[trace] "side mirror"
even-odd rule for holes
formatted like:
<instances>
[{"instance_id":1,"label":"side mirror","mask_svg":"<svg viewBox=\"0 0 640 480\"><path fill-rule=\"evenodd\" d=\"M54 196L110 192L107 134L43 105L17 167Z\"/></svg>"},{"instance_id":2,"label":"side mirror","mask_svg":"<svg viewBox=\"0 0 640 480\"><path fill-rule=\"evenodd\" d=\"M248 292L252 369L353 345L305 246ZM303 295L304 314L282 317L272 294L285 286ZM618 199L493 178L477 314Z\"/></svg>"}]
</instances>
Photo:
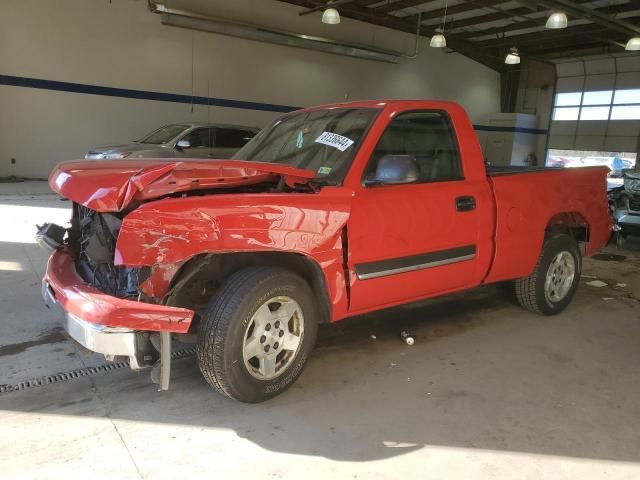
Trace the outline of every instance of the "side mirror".
<instances>
[{"instance_id":1,"label":"side mirror","mask_svg":"<svg viewBox=\"0 0 640 480\"><path fill-rule=\"evenodd\" d=\"M190 142L187 140L181 139L183 140L179 140L176 144L176 148L179 150L189 149L191 146Z\"/></svg>"},{"instance_id":2,"label":"side mirror","mask_svg":"<svg viewBox=\"0 0 640 480\"><path fill-rule=\"evenodd\" d=\"M419 171L417 167L415 157L408 155L385 155L379 160L374 177L366 181L367 184L405 184L417 182L419 175Z\"/></svg>"}]
</instances>

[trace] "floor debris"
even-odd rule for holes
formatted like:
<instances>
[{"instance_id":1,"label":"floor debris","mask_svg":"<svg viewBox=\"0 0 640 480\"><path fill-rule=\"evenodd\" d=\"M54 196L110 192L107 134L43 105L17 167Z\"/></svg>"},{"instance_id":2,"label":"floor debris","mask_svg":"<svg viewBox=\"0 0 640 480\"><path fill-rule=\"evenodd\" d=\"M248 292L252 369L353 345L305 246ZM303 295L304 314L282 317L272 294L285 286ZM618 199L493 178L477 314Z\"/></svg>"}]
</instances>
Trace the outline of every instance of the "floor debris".
<instances>
[{"instance_id":1,"label":"floor debris","mask_svg":"<svg viewBox=\"0 0 640 480\"><path fill-rule=\"evenodd\" d=\"M413 346L415 343L415 338L413 335L406 331L401 331L400 336L405 343L409 346Z\"/></svg>"},{"instance_id":2,"label":"floor debris","mask_svg":"<svg viewBox=\"0 0 640 480\"><path fill-rule=\"evenodd\" d=\"M601 287L607 286L608 284L600 280L594 280L586 283L588 285L600 288Z\"/></svg>"}]
</instances>

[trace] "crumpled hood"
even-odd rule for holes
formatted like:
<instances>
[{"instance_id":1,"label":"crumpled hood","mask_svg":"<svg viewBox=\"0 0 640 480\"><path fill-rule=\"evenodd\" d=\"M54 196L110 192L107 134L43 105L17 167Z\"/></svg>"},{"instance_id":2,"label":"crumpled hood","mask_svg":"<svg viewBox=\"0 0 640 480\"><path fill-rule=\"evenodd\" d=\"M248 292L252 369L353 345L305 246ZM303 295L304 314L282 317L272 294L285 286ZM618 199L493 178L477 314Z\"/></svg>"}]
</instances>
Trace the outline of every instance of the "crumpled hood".
<instances>
[{"instance_id":1,"label":"crumpled hood","mask_svg":"<svg viewBox=\"0 0 640 480\"><path fill-rule=\"evenodd\" d=\"M139 202L156 198L173 193L202 189L225 188L256 184L276 180L278 176L282 176L288 185L306 183L316 175L313 171L277 164L231 160L190 161L172 159L150 159L148 160L96 161L92 162L82 161L63 162L54 169L49 178L49 184L52 190L73 201L99 212L111 212L123 210L133 202Z\"/></svg>"}]
</instances>

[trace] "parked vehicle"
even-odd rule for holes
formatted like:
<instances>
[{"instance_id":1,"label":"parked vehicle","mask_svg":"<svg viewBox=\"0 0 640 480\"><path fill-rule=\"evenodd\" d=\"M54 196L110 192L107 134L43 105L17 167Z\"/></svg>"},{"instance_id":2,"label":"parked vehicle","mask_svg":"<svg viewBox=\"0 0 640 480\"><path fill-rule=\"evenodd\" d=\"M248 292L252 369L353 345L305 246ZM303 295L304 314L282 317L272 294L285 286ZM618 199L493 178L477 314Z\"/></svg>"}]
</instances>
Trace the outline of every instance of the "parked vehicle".
<instances>
[{"instance_id":1,"label":"parked vehicle","mask_svg":"<svg viewBox=\"0 0 640 480\"><path fill-rule=\"evenodd\" d=\"M151 366L162 388L168 388L172 337L196 342L199 368L212 388L242 402L260 402L281 393L299 377L314 345L318 324L489 283L510 281L522 307L549 316L565 310L579 285L582 255L593 254L608 242L612 225L607 206L606 167L575 169L547 169L539 167L485 167L481 149L468 115L455 103L432 101L366 101L311 108L287 114L254 137L232 160L214 162L182 161L63 162L51 173L50 187L73 202L71 228L46 243L60 246L50 257L43 283L43 296L50 307L61 311L68 332L81 344L108 357L127 356L133 368Z\"/></svg>"},{"instance_id":2,"label":"parked vehicle","mask_svg":"<svg viewBox=\"0 0 640 480\"><path fill-rule=\"evenodd\" d=\"M640 169L623 170L623 185L610 190L609 196L612 212L617 228L617 240L619 244L624 242L628 235L640 235Z\"/></svg>"},{"instance_id":3,"label":"parked vehicle","mask_svg":"<svg viewBox=\"0 0 640 480\"><path fill-rule=\"evenodd\" d=\"M138 140L123 145L110 145L91 148L85 155L85 159L89 160L139 158L229 158L248 142L257 133L258 129L250 127L230 125L218 125L202 123L169 124L161 127Z\"/></svg>"}]
</instances>

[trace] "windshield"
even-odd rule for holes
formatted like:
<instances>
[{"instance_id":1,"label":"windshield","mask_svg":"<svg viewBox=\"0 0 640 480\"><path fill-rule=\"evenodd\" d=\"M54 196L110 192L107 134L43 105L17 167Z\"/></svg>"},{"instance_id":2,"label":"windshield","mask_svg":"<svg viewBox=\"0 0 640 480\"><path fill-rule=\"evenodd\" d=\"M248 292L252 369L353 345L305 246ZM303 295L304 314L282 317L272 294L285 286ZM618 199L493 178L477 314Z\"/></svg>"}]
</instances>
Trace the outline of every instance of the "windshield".
<instances>
[{"instance_id":1,"label":"windshield","mask_svg":"<svg viewBox=\"0 0 640 480\"><path fill-rule=\"evenodd\" d=\"M262 130L248 143L234 155L233 159L284 164L314 171L317 178L325 178L340 182L345 176L367 130L379 112L379 109L363 108L336 108L330 109L309 111L291 114L281 118L272 125Z\"/></svg>"},{"instance_id":2,"label":"windshield","mask_svg":"<svg viewBox=\"0 0 640 480\"><path fill-rule=\"evenodd\" d=\"M189 125L168 125L160 128L154 131L150 134L138 141L141 143L154 144L164 144L170 141L183 132L189 128Z\"/></svg>"}]
</instances>

